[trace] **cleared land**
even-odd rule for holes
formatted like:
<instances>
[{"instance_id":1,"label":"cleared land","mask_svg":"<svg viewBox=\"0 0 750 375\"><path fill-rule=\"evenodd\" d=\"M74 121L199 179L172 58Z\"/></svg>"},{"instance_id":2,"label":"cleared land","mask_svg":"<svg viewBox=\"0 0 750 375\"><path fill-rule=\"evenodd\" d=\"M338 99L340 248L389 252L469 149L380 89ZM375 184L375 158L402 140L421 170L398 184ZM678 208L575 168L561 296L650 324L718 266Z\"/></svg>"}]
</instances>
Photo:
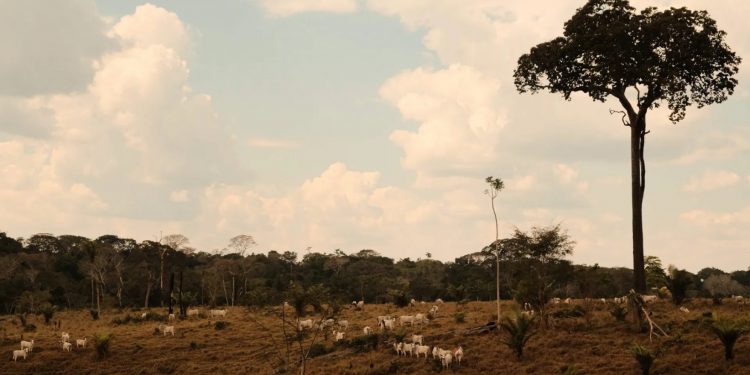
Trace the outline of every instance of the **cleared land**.
<instances>
[{"instance_id":1,"label":"cleared land","mask_svg":"<svg viewBox=\"0 0 750 375\"><path fill-rule=\"evenodd\" d=\"M703 324L702 313L709 311L728 318L747 319L750 306L727 303L716 307L706 300L694 300L686 303L690 313L682 312L668 302L657 302L651 305L654 320L670 333L670 338L656 338L649 344L648 334L634 332L630 324L612 319L605 304L574 302L589 307L590 314L584 317L554 319L554 327L541 330L530 340L523 361L516 360L511 351L500 342L506 337L501 333L463 335L463 330L484 324L491 319L495 306L493 302L447 303L441 305L437 318L424 327L404 327L408 338L412 333L425 334L425 344L445 348L463 347L465 356L461 366L454 366L451 372L472 374L487 373L514 374L560 374L573 364L581 374L640 374L637 364L626 349L635 342L662 351L652 370L652 374L750 374L750 340L744 336L735 347L735 359L728 367L724 362L722 345ZM107 311L99 321L93 321L87 311L58 312L53 319L62 321L62 331L70 332L72 340L85 336L89 338L87 348L63 353L60 344L60 332L45 324L41 316L28 318L28 322L37 326L36 332L22 332L17 316L0 316L1 348L4 358L0 363L0 374L169 374L271 374L280 366L278 353L282 352L280 308L250 310L243 308L229 308L226 329L218 330L205 318L192 318L175 322L177 335L164 337L154 332L160 322L150 321L114 325L112 319L141 315L143 311ZM392 346L383 342L394 342L391 334L373 351L359 352L345 345L335 345L330 337L324 344L332 352L308 360L308 374L338 374L435 373L441 371L439 363L429 360L397 356ZM344 310L339 318L350 321L346 339L362 336L362 328L367 325L376 330L376 316L385 314L402 315L426 312L433 304L398 309L391 305L366 305L364 311ZM97 332L112 332L114 336L108 356L98 361L90 339ZM19 349L22 336L25 340L35 339L34 350L26 361L12 362L12 349ZM465 312L465 323L456 323L453 314L458 311ZM514 302L504 302L503 311L519 308ZM551 311L569 308L574 305L552 306Z\"/></svg>"}]
</instances>

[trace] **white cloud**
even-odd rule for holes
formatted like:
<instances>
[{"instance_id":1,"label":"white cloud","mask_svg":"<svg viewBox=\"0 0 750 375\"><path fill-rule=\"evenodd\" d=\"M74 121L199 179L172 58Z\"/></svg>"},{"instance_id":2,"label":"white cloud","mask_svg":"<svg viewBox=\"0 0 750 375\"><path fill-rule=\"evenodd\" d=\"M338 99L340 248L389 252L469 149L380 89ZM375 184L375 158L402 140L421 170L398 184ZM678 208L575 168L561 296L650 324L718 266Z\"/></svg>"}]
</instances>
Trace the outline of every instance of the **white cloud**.
<instances>
[{"instance_id":1,"label":"white cloud","mask_svg":"<svg viewBox=\"0 0 750 375\"><path fill-rule=\"evenodd\" d=\"M536 181L536 177L532 175L526 175L524 176L516 177L508 179L508 189L515 191L527 191L531 189L535 186Z\"/></svg>"},{"instance_id":2,"label":"white cloud","mask_svg":"<svg viewBox=\"0 0 750 375\"><path fill-rule=\"evenodd\" d=\"M692 224L704 226L720 226L743 225L750 223L750 205L741 210L734 212L719 213L703 210L693 210L685 212L680 215L681 219Z\"/></svg>"},{"instance_id":3,"label":"white cloud","mask_svg":"<svg viewBox=\"0 0 750 375\"><path fill-rule=\"evenodd\" d=\"M736 173L728 171L708 171L690 179L690 180L687 184L683 186L683 190L687 192L707 192L731 186L739 182L740 178Z\"/></svg>"},{"instance_id":4,"label":"white cloud","mask_svg":"<svg viewBox=\"0 0 750 375\"><path fill-rule=\"evenodd\" d=\"M247 144L254 148L269 149L292 149L297 148L301 145L297 142L288 140L277 139L258 137L255 137L248 139Z\"/></svg>"},{"instance_id":5,"label":"white cloud","mask_svg":"<svg viewBox=\"0 0 750 375\"><path fill-rule=\"evenodd\" d=\"M420 68L402 73L388 80L380 90L381 96L398 108L405 119L418 122L419 126L416 131L396 130L391 134L390 139L405 150L402 164L405 168L432 175L460 175L464 172L478 170L496 160L497 154L495 147L499 139L499 134L504 124L504 114L497 110L497 98L498 82L469 67L454 64L445 70L435 70Z\"/></svg>"},{"instance_id":6,"label":"white cloud","mask_svg":"<svg viewBox=\"0 0 750 375\"><path fill-rule=\"evenodd\" d=\"M357 10L357 0L258 0L267 13L272 16L283 17L289 16L300 13L311 12L349 13Z\"/></svg>"},{"instance_id":7,"label":"white cloud","mask_svg":"<svg viewBox=\"0 0 750 375\"><path fill-rule=\"evenodd\" d=\"M99 55L110 47L112 43L104 34L106 24L103 18L98 14L94 0L71 0L67 1L0 1L0 41L3 57L0 61L0 95L34 96L39 94L62 93L83 90L93 75L92 63Z\"/></svg>"},{"instance_id":8,"label":"white cloud","mask_svg":"<svg viewBox=\"0 0 750 375\"><path fill-rule=\"evenodd\" d=\"M186 26L182 22L176 14L151 4L145 4L137 7L134 14L123 16L108 34L112 37L121 38L124 42L140 48L147 48L151 46L163 46L174 50L183 55L189 48L191 43Z\"/></svg>"},{"instance_id":9,"label":"white cloud","mask_svg":"<svg viewBox=\"0 0 750 375\"><path fill-rule=\"evenodd\" d=\"M178 190L170 193L169 197L171 201L181 203L189 201L189 192L186 190Z\"/></svg>"},{"instance_id":10,"label":"white cloud","mask_svg":"<svg viewBox=\"0 0 750 375\"><path fill-rule=\"evenodd\" d=\"M571 167L567 165L563 164L558 164L555 168L554 172L560 182L566 184L573 182L573 180L577 178L578 174L578 171Z\"/></svg>"}]
</instances>

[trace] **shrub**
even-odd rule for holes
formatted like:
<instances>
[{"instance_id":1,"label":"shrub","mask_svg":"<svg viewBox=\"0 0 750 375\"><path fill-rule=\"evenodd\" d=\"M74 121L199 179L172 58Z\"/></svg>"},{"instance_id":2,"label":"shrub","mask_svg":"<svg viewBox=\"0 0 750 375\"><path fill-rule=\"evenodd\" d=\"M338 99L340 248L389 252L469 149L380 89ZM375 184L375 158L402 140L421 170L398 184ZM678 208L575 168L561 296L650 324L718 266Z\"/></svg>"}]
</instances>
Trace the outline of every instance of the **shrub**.
<instances>
[{"instance_id":1,"label":"shrub","mask_svg":"<svg viewBox=\"0 0 750 375\"><path fill-rule=\"evenodd\" d=\"M113 336L111 333L98 333L94 335L94 344L97 354L98 358L103 358L108 353L109 349Z\"/></svg>"},{"instance_id":2,"label":"shrub","mask_svg":"<svg viewBox=\"0 0 750 375\"><path fill-rule=\"evenodd\" d=\"M692 279L690 275L687 271L678 269L670 266L669 274L666 278L667 286L672 296L672 300L675 305L680 305L685 300L687 291L692 283Z\"/></svg>"},{"instance_id":3,"label":"shrub","mask_svg":"<svg viewBox=\"0 0 750 375\"><path fill-rule=\"evenodd\" d=\"M93 309L89 310L92 320L98 320L99 318L99 312L96 310Z\"/></svg>"},{"instance_id":4,"label":"shrub","mask_svg":"<svg viewBox=\"0 0 750 375\"><path fill-rule=\"evenodd\" d=\"M403 342L406 335L406 333L403 328L400 328L394 332L393 333L396 342Z\"/></svg>"},{"instance_id":5,"label":"shrub","mask_svg":"<svg viewBox=\"0 0 750 375\"><path fill-rule=\"evenodd\" d=\"M625 321L628 312L626 308L620 305L614 305L609 311L612 316L618 321Z\"/></svg>"},{"instance_id":6,"label":"shrub","mask_svg":"<svg viewBox=\"0 0 750 375\"><path fill-rule=\"evenodd\" d=\"M308 358L312 358L323 355L327 354L329 352L325 345L322 343L315 343L310 346L308 354Z\"/></svg>"},{"instance_id":7,"label":"shrub","mask_svg":"<svg viewBox=\"0 0 750 375\"><path fill-rule=\"evenodd\" d=\"M460 311L453 314L456 323L464 323L465 321L465 313Z\"/></svg>"},{"instance_id":8,"label":"shrub","mask_svg":"<svg viewBox=\"0 0 750 375\"><path fill-rule=\"evenodd\" d=\"M747 327L745 324L724 318L719 318L713 322L713 323L710 327L712 332L717 336L724 346L725 352L725 360L729 361L734 358L733 349L736 342L739 338L748 333Z\"/></svg>"},{"instance_id":9,"label":"shrub","mask_svg":"<svg viewBox=\"0 0 750 375\"><path fill-rule=\"evenodd\" d=\"M222 321L216 321L214 325L215 330L222 330L226 328L229 324L228 322Z\"/></svg>"},{"instance_id":10,"label":"shrub","mask_svg":"<svg viewBox=\"0 0 750 375\"><path fill-rule=\"evenodd\" d=\"M503 341L516 355L518 359L522 358L524 348L529 339L536 333L533 330L534 317L523 314L516 314L513 316L505 316L500 322L500 326L509 336L507 340Z\"/></svg>"},{"instance_id":11,"label":"shrub","mask_svg":"<svg viewBox=\"0 0 750 375\"><path fill-rule=\"evenodd\" d=\"M556 318L567 318L582 317L586 315L587 311L583 307L579 305L575 305L574 307L569 309L565 308L561 309L550 314L552 316Z\"/></svg>"},{"instance_id":12,"label":"shrub","mask_svg":"<svg viewBox=\"0 0 750 375\"><path fill-rule=\"evenodd\" d=\"M377 349L378 343L378 335L365 335L363 336L359 336L352 338L349 342L349 346L355 351L353 352L359 353Z\"/></svg>"},{"instance_id":13,"label":"shrub","mask_svg":"<svg viewBox=\"0 0 750 375\"><path fill-rule=\"evenodd\" d=\"M54 315L55 309L53 305L49 304L45 304L40 309L45 321L45 324L49 324Z\"/></svg>"},{"instance_id":14,"label":"shrub","mask_svg":"<svg viewBox=\"0 0 750 375\"><path fill-rule=\"evenodd\" d=\"M655 359L658 354L645 347L638 344L634 344L634 345L630 347L629 351L634 357L638 363L641 369L643 375L648 375Z\"/></svg>"}]
</instances>

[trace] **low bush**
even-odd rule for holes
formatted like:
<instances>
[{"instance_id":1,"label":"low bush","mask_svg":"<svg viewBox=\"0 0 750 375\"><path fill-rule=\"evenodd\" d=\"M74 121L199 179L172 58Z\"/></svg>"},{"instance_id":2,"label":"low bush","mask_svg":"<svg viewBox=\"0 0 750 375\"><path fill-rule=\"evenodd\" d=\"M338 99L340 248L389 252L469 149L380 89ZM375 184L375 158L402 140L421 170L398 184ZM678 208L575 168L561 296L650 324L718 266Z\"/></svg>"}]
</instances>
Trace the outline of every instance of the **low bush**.
<instances>
[{"instance_id":1,"label":"low bush","mask_svg":"<svg viewBox=\"0 0 750 375\"><path fill-rule=\"evenodd\" d=\"M92 309L90 310L89 310L92 320L98 320L99 318L99 312L96 310Z\"/></svg>"},{"instance_id":2,"label":"low bush","mask_svg":"<svg viewBox=\"0 0 750 375\"><path fill-rule=\"evenodd\" d=\"M631 353L638 363L640 367L641 371L643 375L649 375L652 366L657 356L657 353L645 347L638 344L635 344L629 348L629 352Z\"/></svg>"},{"instance_id":3,"label":"low bush","mask_svg":"<svg viewBox=\"0 0 750 375\"><path fill-rule=\"evenodd\" d=\"M521 359L523 355L523 351L525 346L528 341L535 333L533 329L533 324L535 320L534 316L529 316L525 314L515 314L512 316L505 316L500 322L500 327L510 336L502 342L507 345L516 355L517 359Z\"/></svg>"},{"instance_id":4,"label":"low bush","mask_svg":"<svg viewBox=\"0 0 750 375\"><path fill-rule=\"evenodd\" d=\"M628 310L624 307L620 305L613 305L610 309L609 311L612 316L618 321L625 321L627 316Z\"/></svg>"},{"instance_id":5,"label":"low bush","mask_svg":"<svg viewBox=\"0 0 750 375\"><path fill-rule=\"evenodd\" d=\"M570 308L563 308L553 312L549 314L555 318L568 318L581 317L586 316L587 312L584 307L579 305L575 305L574 307Z\"/></svg>"},{"instance_id":6,"label":"low bush","mask_svg":"<svg viewBox=\"0 0 750 375\"><path fill-rule=\"evenodd\" d=\"M216 330L222 330L226 328L229 324L228 322L222 321L216 321L214 324L215 331Z\"/></svg>"},{"instance_id":7,"label":"low bush","mask_svg":"<svg viewBox=\"0 0 750 375\"><path fill-rule=\"evenodd\" d=\"M94 344L98 358L104 358L108 354L110 346L113 336L111 333L98 333L94 335Z\"/></svg>"},{"instance_id":8,"label":"low bush","mask_svg":"<svg viewBox=\"0 0 750 375\"><path fill-rule=\"evenodd\" d=\"M357 336L348 341L349 347L353 349L355 353L368 352L366 351L376 350L378 346L378 335L365 335L363 336Z\"/></svg>"},{"instance_id":9,"label":"low bush","mask_svg":"<svg viewBox=\"0 0 750 375\"><path fill-rule=\"evenodd\" d=\"M464 323L465 321L465 313L460 311L453 314L456 323Z\"/></svg>"},{"instance_id":10,"label":"low bush","mask_svg":"<svg viewBox=\"0 0 750 375\"><path fill-rule=\"evenodd\" d=\"M42 315L43 315L45 322L45 324L49 324L53 317L54 316L55 308L54 306L48 303L42 306L40 310Z\"/></svg>"},{"instance_id":11,"label":"low bush","mask_svg":"<svg viewBox=\"0 0 750 375\"><path fill-rule=\"evenodd\" d=\"M326 346L322 343L315 343L309 347L308 358L314 358L319 356L324 355L330 352Z\"/></svg>"},{"instance_id":12,"label":"low bush","mask_svg":"<svg viewBox=\"0 0 750 375\"><path fill-rule=\"evenodd\" d=\"M714 321L710 328L713 333L717 336L724 346L725 352L725 360L730 361L734 358L733 349L735 344L738 339L748 333L748 329L745 323L735 321L724 318L719 318Z\"/></svg>"}]
</instances>

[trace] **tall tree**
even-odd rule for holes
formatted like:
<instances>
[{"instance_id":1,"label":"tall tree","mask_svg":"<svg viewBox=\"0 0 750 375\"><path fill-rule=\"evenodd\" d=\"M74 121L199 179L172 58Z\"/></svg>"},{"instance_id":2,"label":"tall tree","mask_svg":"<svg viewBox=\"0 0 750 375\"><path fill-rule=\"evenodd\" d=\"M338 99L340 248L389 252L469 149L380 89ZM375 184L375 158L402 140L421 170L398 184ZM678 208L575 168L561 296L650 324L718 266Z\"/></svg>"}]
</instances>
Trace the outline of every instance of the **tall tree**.
<instances>
[{"instance_id":1,"label":"tall tree","mask_svg":"<svg viewBox=\"0 0 750 375\"><path fill-rule=\"evenodd\" d=\"M562 94L567 101L576 92L584 93L596 101L604 102L612 96L622 107L623 111L614 111L622 114L622 123L630 129L631 193L634 287L639 293L645 291L642 207L645 188L645 136L650 132L646 125L647 112L664 104L671 110L669 118L674 124L685 118L686 108L694 104L699 107L725 101L733 92L738 80L734 78L741 60L725 43L725 32L720 29L706 11L693 11L686 8L672 8L660 11L651 6L637 13L627 0L590 0L564 24L564 35L533 47L530 52L520 57L514 74L515 84L520 93L534 93L544 90Z\"/></svg>"},{"instance_id":2,"label":"tall tree","mask_svg":"<svg viewBox=\"0 0 750 375\"><path fill-rule=\"evenodd\" d=\"M231 238L228 247L229 250L240 255L240 256L244 257L247 250L258 244L251 235L243 235L238 235Z\"/></svg>"},{"instance_id":3,"label":"tall tree","mask_svg":"<svg viewBox=\"0 0 750 375\"><path fill-rule=\"evenodd\" d=\"M494 244L499 245L499 229L497 216L495 208L494 202L500 191L502 191L504 187L504 183L501 178L496 178L492 176L488 176L484 181L489 184L489 189L485 189L485 194L490 197L492 210L495 222L496 236ZM496 298L497 320L499 323L500 317L500 249L498 245L495 249L496 261Z\"/></svg>"}]
</instances>

